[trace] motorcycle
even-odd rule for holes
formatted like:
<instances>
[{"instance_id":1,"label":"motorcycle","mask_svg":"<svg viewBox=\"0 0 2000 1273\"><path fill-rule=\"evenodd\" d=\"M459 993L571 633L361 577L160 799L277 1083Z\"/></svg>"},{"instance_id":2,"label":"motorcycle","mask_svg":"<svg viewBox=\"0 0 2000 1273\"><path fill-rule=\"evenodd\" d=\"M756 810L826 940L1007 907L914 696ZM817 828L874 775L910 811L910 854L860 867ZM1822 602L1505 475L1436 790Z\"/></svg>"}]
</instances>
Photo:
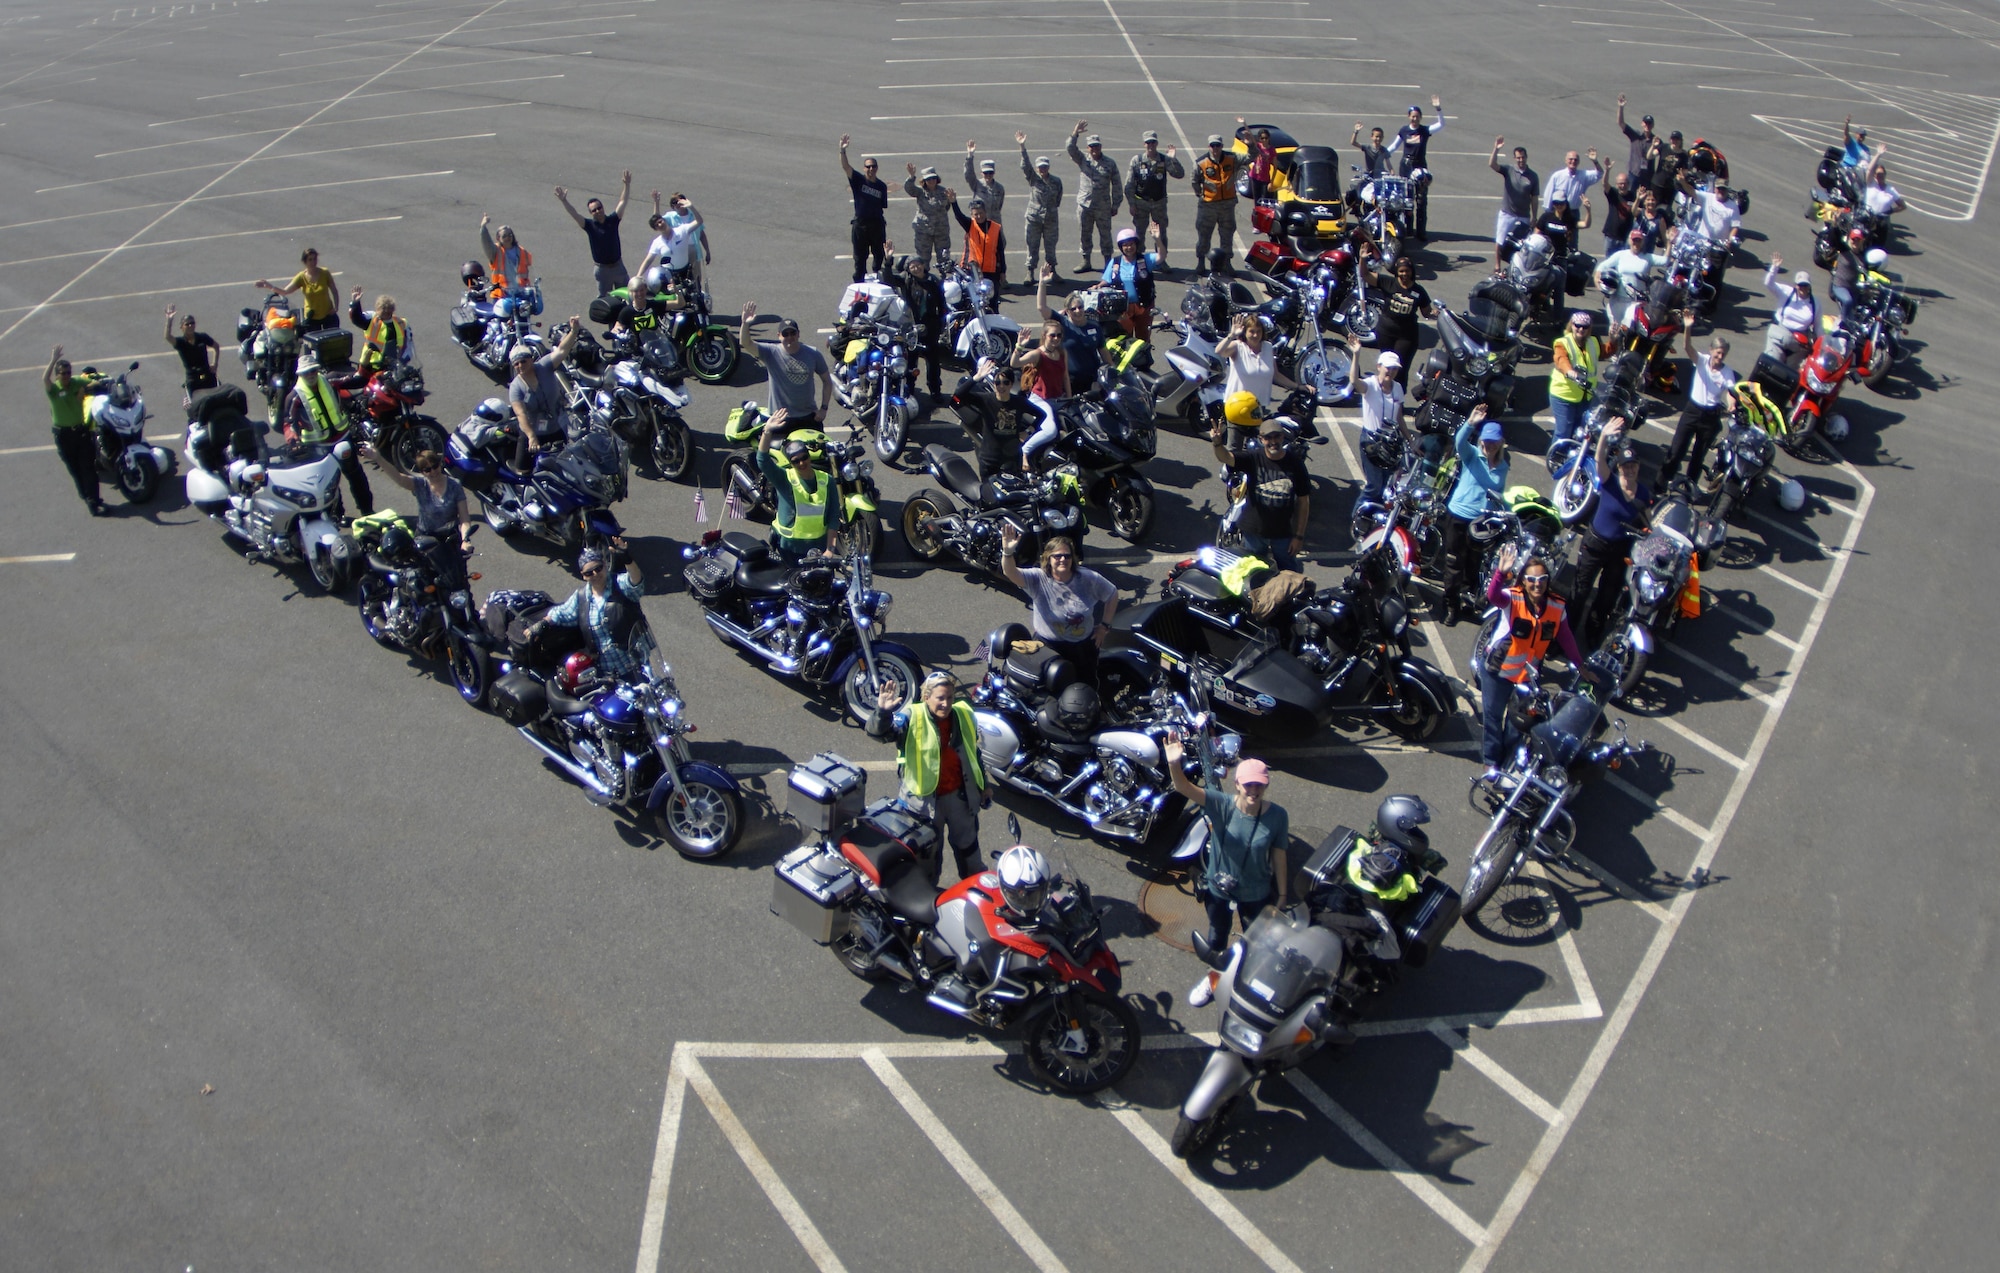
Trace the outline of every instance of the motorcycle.
<instances>
[{"instance_id":1,"label":"motorcycle","mask_svg":"<svg viewBox=\"0 0 2000 1273\"><path fill-rule=\"evenodd\" d=\"M1715 242L1694 225L1682 222L1685 227L1668 250L1667 273L1670 277L1680 277L1686 280L1686 309L1702 322L1711 316L1719 300L1720 286L1733 245Z\"/></svg>"},{"instance_id":2,"label":"motorcycle","mask_svg":"<svg viewBox=\"0 0 2000 1273\"><path fill-rule=\"evenodd\" d=\"M955 358L957 370L975 370L985 358L1005 366L1011 356L1020 337L1020 324L1013 319L998 313L991 281L982 277L976 266L967 261L952 262L941 254L937 266L945 301L943 320L944 347Z\"/></svg>"},{"instance_id":3,"label":"motorcycle","mask_svg":"<svg viewBox=\"0 0 2000 1273\"><path fill-rule=\"evenodd\" d=\"M1088 505L1105 510L1114 536L1136 543L1151 529L1155 503L1154 487L1137 469L1157 452L1152 393L1134 371L1116 372L1101 370L1099 383L1089 394L1058 399L1055 404L1058 426L1057 438L1037 454L1036 461L1043 470L1072 472Z\"/></svg>"},{"instance_id":4,"label":"motorcycle","mask_svg":"<svg viewBox=\"0 0 2000 1273\"><path fill-rule=\"evenodd\" d=\"M357 585L357 606L364 631L385 648L405 651L445 663L462 698L477 707L489 689L490 662L480 653L480 620L467 587L441 593L442 583L430 556L438 544L430 536L416 535L400 515L390 510L354 520L351 530L364 567ZM467 573L467 581L478 581L479 573Z\"/></svg>"},{"instance_id":5,"label":"motorcycle","mask_svg":"<svg viewBox=\"0 0 2000 1273\"><path fill-rule=\"evenodd\" d=\"M1186 599L1188 615L1221 640L1241 640L1249 649L1278 648L1310 672L1330 701L1330 718L1344 718L1350 727L1371 721L1411 743L1429 739L1452 713L1457 697L1440 671L1412 654L1408 609L1392 553L1365 551L1340 585L1320 590L1289 613L1259 620L1243 595L1225 592L1221 575L1243 558L1222 548L1204 547L1171 568L1162 586L1162 596Z\"/></svg>"},{"instance_id":6,"label":"motorcycle","mask_svg":"<svg viewBox=\"0 0 2000 1273\"><path fill-rule=\"evenodd\" d=\"M1833 315L1826 315L1811 350L1797 374L1797 381L1786 408L1787 433L1780 441L1787 451L1801 457L1813 451L1816 437L1823 431L1830 442L1844 441L1848 428L1846 419L1835 411L1842 386L1847 380L1860 378L1862 373L1855 359L1856 345L1853 333L1847 328L1834 325Z\"/></svg>"},{"instance_id":7,"label":"motorcycle","mask_svg":"<svg viewBox=\"0 0 2000 1273\"><path fill-rule=\"evenodd\" d=\"M1665 642L1682 615L1682 598L1703 556L1721 542L1727 526L1716 518L1699 516L1685 497L1676 492L1663 495L1650 510L1648 530L1633 543L1623 594L1608 621L1602 648L1618 666L1617 695L1626 695L1641 681L1652 653Z\"/></svg>"},{"instance_id":8,"label":"motorcycle","mask_svg":"<svg viewBox=\"0 0 2000 1273\"><path fill-rule=\"evenodd\" d=\"M1427 359L1411 397L1420 403L1416 422L1420 432L1449 440L1479 402L1485 403L1491 416L1506 414L1516 385L1514 370L1521 356L1520 329L1525 317L1525 305L1516 289L1506 287L1473 292L1463 313L1442 305L1436 306L1438 339Z\"/></svg>"},{"instance_id":9,"label":"motorcycle","mask_svg":"<svg viewBox=\"0 0 2000 1273\"><path fill-rule=\"evenodd\" d=\"M1642 382L1665 397L1679 393L1678 375L1673 363L1675 347L1685 330L1682 312L1688 301L1685 276L1669 273L1654 283L1643 298L1633 303L1621 352L1635 357L1645 367Z\"/></svg>"},{"instance_id":10,"label":"motorcycle","mask_svg":"<svg viewBox=\"0 0 2000 1273\"><path fill-rule=\"evenodd\" d=\"M1593 263L1590 257L1573 248L1558 260L1554 255L1554 245L1540 230L1522 234L1516 231L1515 249L1507 264L1506 279L1527 302L1523 325L1547 326L1559 323L1567 308L1567 297L1581 295L1585 281L1591 277Z\"/></svg>"},{"instance_id":11,"label":"motorcycle","mask_svg":"<svg viewBox=\"0 0 2000 1273\"><path fill-rule=\"evenodd\" d=\"M579 331L568 365L558 369L558 379L571 394L571 407L587 418L592 427L608 430L626 443L632 452L648 456L656 476L665 482L684 478L694 467L695 448L690 431L679 411L691 402L683 385L684 367L677 349L666 339L615 341L609 350L586 330ZM559 341L567 331L566 323L550 331Z\"/></svg>"},{"instance_id":12,"label":"motorcycle","mask_svg":"<svg viewBox=\"0 0 2000 1273\"><path fill-rule=\"evenodd\" d=\"M1635 433L1646 416L1641 391L1641 381L1645 368L1644 360L1630 353L1613 354L1598 367L1598 378L1585 414L1584 428L1578 435L1552 443L1545 458L1553 482L1552 501L1564 526L1575 526L1590 516L1595 508L1597 489L1596 453L1598 440L1610 419L1624 418Z\"/></svg>"},{"instance_id":13,"label":"motorcycle","mask_svg":"<svg viewBox=\"0 0 2000 1273\"><path fill-rule=\"evenodd\" d=\"M1619 668L1613 656L1602 650L1588 656L1567 691L1551 691L1532 684L1520 685L1509 713L1525 734L1497 778L1474 777L1467 798L1474 811L1489 818L1488 828L1470 853L1461 913L1475 915L1531 856L1547 862L1559 862L1575 842L1576 826L1568 808L1587 781L1652 748L1647 742L1631 742L1622 719L1608 723L1617 737L1599 742L1608 727L1602 712L1619 679Z\"/></svg>"},{"instance_id":14,"label":"motorcycle","mask_svg":"<svg viewBox=\"0 0 2000 1273\"><path fill-rule=\"evenodd\" d=\"M438 419L414 410L428 399L421 362L413 360L376 369L351 383L344 381L334 383L338 399L352 426L375 450L404 472L410 471L418 454L426 449L444 455L449 437Z\"/></svg>"},{"instance_id":15,"label":"motorcycle","mask_svg":"<svg viewBox=\"0 0 2000 1273\"><path fill-rule=\"evenodd\" d=\"M1893 366L1907 356L1904 332L1914 321L1919 302L1904 294L1888 276L1871 268L1861 282L1862 287L1846 323L1856 337L1855 366L1860 369L1862 382L1876 388L1886 379Z\"/></svg>"},{"instance_id":16,"label":"motorcycle","mask_svg":"<svg viewBox=\"0 0 2000 1273\"><path fill-rule=\"evenodd\" d=\"M128 377L140 367L136 360L115 377L93 383L84 403L86 423L92 428L98 473L115 484L130 503L147 503L153 498L162 479L174 475L178 463L171 450L148 443L143 431L148 415L142 392Z\"/></svg>"},{"instance_id":17,"label":"motorcycle","mask_svg":"<svg viewBox=\"0 0 2000 1273\"><path fill-rule=\"evenodd\" d=\"M711 296L689 270L666 273L664 287L657 287L643 307L636 306L635 325L645 339L665 338L680 352L689 371L704 384L717 385L728 382L740 358L740 345L737 335L713 317ZM606 322L594 311L592 321Z\"/></svg>"},{"instance_id":18,"label":"motorcycle","mask_svg":"<svg viewBox=\"0 0 2000 1273\"><path fill-rule=\"evenodd\" d=\"M1301 146L1292 153L1284 184L1275 197L1260 201L1251 208L1252 231L1267 234L1280 248L1295 248L1302 255L1320 254L1346 239L1348 207L1340 188L1337 153L1331 147Z\"/></svg>"},{"instance_id":19,"label":"motorcycle","mask_svg":"<svg viewBox=\"0 0 2000 1273\"><path fill-rule=\"evenodd\" d=\"M489 397L450 435L446 459L455 476L478 500L485 522L502 537L523 529L555 545L571 557L587 545L600 545L624 533L609 507L627 494L630 464L623 444L607 430L595 428L572 429L572 439L558 450L548 446L534 456L531 472L521 475L513 467L515 421L505 400Z\"/></svg>"},{"instance_id":20,"label":"motorcycle","mask_svg":"<svg viewBox=\"0 0 2000 1273\"><path fill-rule=\"evenodd\" d=\"M1704 471L1697 477L1697 489L1708 497L1708 517L1716 527L1725 527L1731 514L1748 500L1775 460L1776 442L1787 432L1781 407L1771 401L1756 383L1742 383L1735 390L1739 409L1712 451Z\"/></svg>"},{"instance_id":21,"label":"motorcycle","mask_svg":"<svg viewBox=\"0 0 2000 1273\"><path fill-rule=\"evenodd\" d=\"M981 762L988 776L1028 795L1049 802L1102 838L1137 845L1149 844L1157 828L1176 826L1186 803L1174 790L1163 747L1169 731L1184 727L1194 733L1208 723L1164 691L1156 692L1146 660L1133 650L1109 650L1101 656L1095 686L1079 681L1076 666L1015 622L992 632L985 642L987 673L969 695L978 729Z\"/></svg>"},{"instance_id":22,"label":"motorcycle","mask_svg":"<svg viewBox=\"0 0 2000 1273\"><path fill-rule=\"evenodd\" d=\"M1354 197L1359 211L1358 226L1378 248L1379 257L1374 267L1380 271L1392 271L1411 232L1411 219L1414 209L1415 179L1385 174L1358 182Z\"/></svg>"},{"instance_id":23,"label":"motorcycle","mask_svg":"<svg viewBox=\"0 0 2000 1273\"><path fill-rule=\"evenodd\" d=\"M1868 211L1865 201L1866 169L1844 165L1842 147L1827 147L1816 170L1816 187L1809 191L1804 216L1816 226L1812 254L1815 265L1829 269L1852 228L1862 228L1868 247L1886 247L1892 232L1891 216Z\"/></svg>"},{"instance_id":24,"label":"motorcycle","mask_svg":"<svg viewBox=\"0 0 2000 1273\"><path fill-rule=\"evenodd\" d=\"M716 861L735 847L743 826L742 785L723 768L693 758L686 736L694 732L670 666L626 682L598 678L577 629L548 627L532 639L526 629L554 604L546 592L493 593L483 609L483 641L476 648L494 676L487 698L492 710L600 805L623 804L635 814L650 814L659 833L685 858Z\"/></svg>"},{"instance_id":25,"label":"motorcycle","mask_svg":"<svg viewBox=\"0 0 2000 1273\"><path fill-rule=\"evenodd\" d=\"M807 691L838 701L850 719L865 723L884 681L896 684L905 702L916 700L922 660L911 648L883 637L893 595L873 589L872 561L865 553L844 560L819 558L794 567L775 557L768 545L743 533L712 530L683 552L687 586L717 638L763 660L772 673L798 681Z\"/></svg>"},{"instance_id":26,"label":"motorcycle","mask_svg":"<svg viewBox=\"0 0 2000 1273\"><path fill-rule=\"evenodd\" d=\"M1081 554L1085 523L1081 485L1075 472L1062 468L1035 475L1000 473L983 484L966 458L935 442L923 451L925 469L946 489L924 488L904 501L901 514L901 533L913 557L934 562L949 552L974 569L1000 575L1002 526L1011 525L1022 538L1016 555L1025 561L1038 557L1045 536L1070 536Z\"/></svg>"},{"instance_id":27,"label":"motorcycle","mask_svg":"<svg viewBox=\"0 0 2000 1273\"><path fill-rule=\"evenodd\" d=\"M828 946L845 969L868 982L896 979L924 993L929 1006L989 1030L1022 1029L1026 1059L1036 1075L1058 1091L1076 1096L1110 1087L1128 1074L1141 1048L1137 1013L1118 995L1123 983L1117 960L1104 941L1101 915L1088 887L1072 873L1055 877L1046 904L1031 918L1004 911L998 873L988 870L941 890L931 886L919 861L942 851L934 830L891 799L865 805L865 773L837 756L824 753L792 771L787 811L807 829L807 840L775 864L771 910L818 944ZM1010 816L1007 831L1018 842L1019 822Z\"/></svg>"},{"instance_id":28,"label":"motorcycle","mask_svg":"<svg viewBox=\"0 0 2000 1273\"><path fill-rule=\"evenodd\" d=\"M1304 897L1291 907L1265 912L1228 946L1222 966L1196 983L1187 996L1190 1006L1201 1007L1220 999L1221 1017L1217 1043L1181 1107L1169 1147L1178 1158L1189 1158L1209 1145L1245 1099L1253 1082L1297 1068L1328 1043L1353 1043L1351 1023L1360 1018L1367 998L1395 981L1401 968L1426 966L1460 916L1459 895L1440 880L1412 866L1421 883L1413 895L1383 908L1398 950L1392 961L1371 953L1383 926L1371 905L1349 881L1350 858L1368 852L1368 845L1349 828L1335 827L1303 867ZM1196 933L1195 952L1211 962L1216 955L1203 934Z\"/></svg>"},{"instance_id":29,"label":"motorcycle","mask_svg":"<svg viewBox=\"0 0 2000 1273\"><path fill-rule=\"evenodd\" d=\"M517 343L540 344L533 317L542 311L539 277L519 295L492 297L485 270L475 263L468 263L462 273L467 289L447 318L453 342L466 354L468 361L496 384L506 384L512 375L508 354Z\"/></svg>"},{"instance_id":30,"label":"motorcycle","mask_svg":"<svg viewBox=\"0 0 2000 1273\"><path fill-rule=\"evenodd\" d=\"M228 536L246 544L249 558L287 565L306 564L316 585L329 594L341 593L353 581L353 543L338 530L342 506L338 485L347 441L326 445L289 444L267 453L245 412L248 403L241 389L227 385L195 397L184 449L190 465L185 479L188 502L221 525Z\"/></svg>"},{"instance_id":31,"label":"motorcycle","mask_svg":"<svg viewBox=\"0 0 2000 1273\"><path fill-rule=\"evenodd\" d=\"M837 442L815 427L793 427L785 436L805 441L816 468L822 466L833 476L842 514L834 535L834 548L841 556L875 555L880 545L880 489L874 477L874 464L865 444L855 440L856 429L851 421L847 439ZM731 411L724 428L725 439L741 447L724 456L720 478L725 497L734 495L743 518L759 521L774 516L777 504L769 481L754 460L754 447L769 418L754 402L746 401Z\"/></svg>"},{"instance_id":32,"label":"motorcycle","mask_svg":"<svg viewBox=\"0 0 2000 1273\"><path fill-rule=\"evenodd\" d=\"M236 325L239 357L246 379L263 393L268 405L267 419L275 421L278 405L284 401L295 383L298 352L298 317L284 293L270 292L260 307L246 307L241 310Z\"/></svg>"},{"instance_id":33,"label":"motorcycle","mask_svg":"<svg viewBox=\"0 0 2000 1273\"><path fill-rule=\"evenodd\" d=\"M907 306L892 293L893 308L902 311L900 322L893 311L876 320L843 322L829 339L835 399L858 419L869 420L876 450L883 460L894 465L905 447L910 423L916 415L916 374L911 351L914 328L907 318Z\"/></svg>"}]
</instances>

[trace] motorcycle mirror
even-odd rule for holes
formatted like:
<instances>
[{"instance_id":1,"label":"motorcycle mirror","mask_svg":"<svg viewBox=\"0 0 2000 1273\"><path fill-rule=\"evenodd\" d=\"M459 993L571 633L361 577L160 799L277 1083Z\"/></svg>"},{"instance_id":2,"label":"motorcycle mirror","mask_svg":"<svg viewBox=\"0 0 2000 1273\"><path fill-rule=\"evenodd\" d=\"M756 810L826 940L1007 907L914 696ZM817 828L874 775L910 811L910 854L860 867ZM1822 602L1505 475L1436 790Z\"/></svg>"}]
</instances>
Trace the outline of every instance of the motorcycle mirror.
<instances>
[{"instance_id":1,"label":"motorcycle mirror","mask_svg":"<svg viewBox=\"0 0 2000 1273\"><path fill-rule=\"evenodd\" d=\"M1009 837L1012 842L1017 844L1021 842L1021 831L1017 816L1010 812L1007 817L1006 823Z\"/></svg>"},{"instance_id":2,"label":"motorcycle mirror","mask_svg":"<svg viewBox=\"0 0 2000 1273\"><path fill-rule=\"evenodd\" d=\"M136 359L128 365L127 371L135 371L139 368L140 364Z\"/></svg>"}]
</instances>

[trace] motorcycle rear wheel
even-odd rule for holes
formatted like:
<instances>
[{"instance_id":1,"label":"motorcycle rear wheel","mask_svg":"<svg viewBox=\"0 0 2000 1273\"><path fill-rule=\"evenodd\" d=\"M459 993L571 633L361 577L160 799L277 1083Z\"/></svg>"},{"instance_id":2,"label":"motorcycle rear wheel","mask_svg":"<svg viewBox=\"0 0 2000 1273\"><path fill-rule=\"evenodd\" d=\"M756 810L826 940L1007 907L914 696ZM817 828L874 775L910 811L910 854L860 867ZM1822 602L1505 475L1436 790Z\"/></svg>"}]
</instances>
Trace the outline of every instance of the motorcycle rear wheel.
<instances>
[{"instance_id":1,"label":"motorcycle rear wheel","mask_svg":"<svg viewBox=\"0 0 2000 1273\"><path fill-rule=\"evenodd\" d=\"M858 659L840 688L845 713L858 724L865 724L868 717L876 708L879 689L870 690L868 668ZM874 656L878 681L887 680L897 685L903 702L914 702L920 681L919 671L898 655L878 651Z\"/></svg>"},{"instance_id":2,"label":"motorcycle rear wheel","mask_svg":"<svg viewBox=\"0 0 2000 1273\"><path fill-rule=\"evenodd\" d=\"M1487 830L1469 856L1461 913L1467 916L1475 914L1490 900L1501 883L1509 876L1513 862L1523 851L1513 843L1513 818L1510 813L1496 813Z\"/></svg>"},{"instance_id":3,"label":"motorcycle rear wheel","mask_svg":"<svg viewBox=\"0 0 2000 1273\"><path fill-rule=\"evenodd\" d=\"M481 495L480 500L482 517L493 532L500 536L507 536L517 529L518 523L498 506Z\"/></svg>"},{"instance_id":4,"label":"motorcycle rear wheel","mask_svg":"<svg viewBox=\"0 0 2000 1273\"><path fill-rule=\"evenodd\" d=\"M696 780L683 777L680 787L670 793L654 813L655 823L660 833L681 856L693 860L715 860L733 850L740 835L743 821L740 797L736 793Z\"/></svg>"},{"instance_id":5,"label":"motorcycle rear wheel","mask_svg":"<svg viewBox=\"0 0 2000 1273\"><path fill-rule=\"evenodd\" d=\"M694 376L704 384L715 385L726 383L737 366L740 349L736 338L728 333L710 330L699 334L688 344L688 365Z\"/></svg>"},{"instance_id":6,"label":"motorcycle rear wheel","mask_svg":"<svg viewBox=\"0 0 2000 1273\"><path fill-rule=\"evenodd\" d=\"M1038 1007L1024 1022L1025 1055L1032 1072L1057 1090L1074 1095L1088 1094L1115 1085L1131 1071L1140 1050L1140 1027L1136 1013L1123 999L1079 985Z\"/></svg>"},{"instance_id":7,"label":"motorcycle rear wheel","mask_svg":"<svg viewBox=\"0 0 2000 1273\"><path fill-rule=\"evenodd\" d=\"M736 492L742 516L751 521L771 516L772 512L763 483L753 461L742 453L727 455L722 466L721 483L725 504L730 490Z\"/></svg>"},{"instance_id":8,"label":"motorcycle rear wheel","mask_svg":"<svg viewBox=\"0 0 2000 1273\"><path fill-rule=\"evenodd\" d=\"M389 595L393 587L383 575L371 571L360 580L356 607L366 633L379 644L390 649L401 649L400 643L388 634L383 612Z\"/></svg>"},{"instance_id":9,"label":"motorcycle rear wheel","mask_svg":"<svg viewBox=\"0 0 2000 1273\"><path fill-rule=\"evenodd\" d=\"M903 502L900 523L903 538L914 557L926 561L934 561L944 554L945 548L943 540L932 530L925 528L924 521L943 515L948 503L945 496L931 488L924 488Z\"/></svg>"},{"instance_id":10,"label":"motorcycle rear wheel","mask_svg":"<svg viewBox=\"0 0 2000 1273\"><path fill-rule=\"evenodd\" d=\"M837 959L851 974L865 981L881 981L890 975L880 965L874 956L858 945L856 933L849 931L836 938L831 944L830 948Z\"/></svg>"}]
</instances>

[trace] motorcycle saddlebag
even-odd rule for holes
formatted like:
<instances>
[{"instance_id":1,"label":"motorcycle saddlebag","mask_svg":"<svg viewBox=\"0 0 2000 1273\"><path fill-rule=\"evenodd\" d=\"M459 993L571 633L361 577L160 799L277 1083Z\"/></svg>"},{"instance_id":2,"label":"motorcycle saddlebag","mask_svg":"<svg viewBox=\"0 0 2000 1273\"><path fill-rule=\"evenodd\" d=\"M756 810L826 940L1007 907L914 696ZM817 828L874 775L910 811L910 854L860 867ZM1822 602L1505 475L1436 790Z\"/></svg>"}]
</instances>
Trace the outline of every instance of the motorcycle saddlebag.
<instances>
[{"instance_id":1,"label":"motorcycle saddlebag","mask_svg":"<svg viewBox=\"0 0 2000 1273\"><path fill-rule=\"evenodd\" d=\"M1416 894L1405 902L1397 918L1403 963L1413 967L1422 967L1441 946L1460 916L1461 902L1456 891L1434 877L1426 877Z\"/></svg>"},{"instance_id":2,"label":"motorcycle saddlebag","mask_svg":"<svg viewBox=\"0 0 2000 1273\"><path fill-rule=\"evenodd\" d=\"M1052 698L1077 680L1076 666L1050 646L1029 640L1016 642L1006 661L1006 680L1009 690L1026 700L1037 703L1046 698Z\"/></svg>"},{"instance_id":3,"label":"motorcycle saddlebag","mask_svg":"<svg viewBox=\"0 0 2000 1273\"><path fill-rule=\"evenodd\" d=\"M490 699L494 712L509 725L519 727L539 719L547 710L546 692L542 683L525 673L517 671L500 678L490 690Z\"/></svg>"},{"instance_id":4,"label":"motorcycle saddlebag","mask_svg":"<svg viewBox=\"0 0 2000 1273\"><path fill-rule=\"evenodd\" d=\"M608 295L598 297L590 302L587 312L587 317L591 323L608 327L622 316L629 318L630 308L626 301Z\"/></svg>"},{"instance_id":5,"label":"motorcycle saddlebag","mask_svg":"<svg viewBox=\"0 0 2000 1273\"><path fill-rule=\"evenodd\" d=\"M928 858L939 850L938 835L931 823L919 819L897 798L886 798L868 806L863 815L864 820L883 833L902 844L919 858Z\"/></svg>"},{"instance_id":6,"label":"motorcycle saddlebag","mask_svg":"<svg viewBox=\"0 0 2000 1273\"><path fill-rule=\"evenodd\" d=\"M301 340L306 349L302 352L312 354L321 367L331 369L348 367L352 362L353 333L343 329L329 329L305 333Z\"/></svg>"},{"instance_id":7,"label":"motorcycle saddlebag","mask_svg":"<svg viewBox=\"0 0 2000 1273\"><path fill-rule=\"evenodd\" d=\"M860 816L866 803L866 773L838 754L824 752L794 766L789 775L786 813L807 830L823 834L850 823Z\"/></svg>"},{"instance_id":8,"label":"motorcycle saddlebag","mask_svg":"<svg viewBox=\"0 0 2000 1273\"><path fill-rule=\"evenodd\" d=\"M1772 403L1783 404L1789 401L1798 379L1797 375L1781 361L1766 354L1760 354L1753 368L1751 380Z\"/></svg>"},{"instance_id":9,"label":"motorcycle saddlebag","mask_svg":"<svg viewBox=\"0 0 2000 1273\"><path fill-rule=\"evenodd\" d=\"M847 926L844 906L860 889L860 876L838 853L828 852L817 843L808 843L786 854L775 865L771 910L820 945L829 943Z\"/></svg>"},{"instance_id":10,"label":"motorcycle saddlebag","mask_svg":"<svg viewBox=\"0 0 2000 1273\"><path fill-rule=\"evenodd\" d=\"M1593 278L1594 259L1580 252L1573 252L1564 259L1563 266L1565 271L1564 292L1569 297L1582 297Z\"/></svg>"},{"instance_id":11,"label":"motorcycle saddlebag","mask_svg":"<svg viewBox=\"0 0 2000 1273\"><path fill-rule=\"evenodd\" d=\"M699 600L714 603L728 592L733 582L735 571L735 560L726 554L716 553L695 558L682 572L689 589Z\"/></svg>"},{"instance_id":12,"label":"motorcycle saddlebag","mask_svg":"<svg viewBox=\"0 0 2000 1273\"><path fill-rule=\"evenodd\" d=\"M469 303L462 303L451 310L449 320L456 340L463 344L477 345L483 337L485 329L485 320L480 317L475 307Z\"/></svg>"},{"instance_id":13,"label":"motorcycle saddlebag","mask_svg":"<svg viewBox=\"0 0 2000 1273\"><path fill-rule=\"evenodd\" d=\"M1345 858L1357 842L1357 834L1351 829L1344 826L1335 826L1327 835L1301 869L1308 882L1302 892L1310 893L1314 889L1335 883L1345 871Z\"/></svg>"}]
</instances>

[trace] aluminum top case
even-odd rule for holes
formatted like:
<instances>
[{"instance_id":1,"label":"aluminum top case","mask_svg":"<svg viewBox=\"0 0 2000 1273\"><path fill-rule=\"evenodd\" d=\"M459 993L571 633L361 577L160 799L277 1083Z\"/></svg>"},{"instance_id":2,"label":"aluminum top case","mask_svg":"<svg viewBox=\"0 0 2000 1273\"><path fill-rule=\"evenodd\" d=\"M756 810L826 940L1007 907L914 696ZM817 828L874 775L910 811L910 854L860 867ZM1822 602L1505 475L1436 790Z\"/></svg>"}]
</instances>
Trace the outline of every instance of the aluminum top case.
<instances>
[{"instance_id":1,"label":"aluminum top case","mask_svg":"<svg viewBox=\"0 0 2000 1273\"><path fill-rule=\"evenodd\" d=\"M807 830L825 833L859 818L866 804L866 773L856 765L835 753L825 752L797 765L791 770L788 781L789 792L786 813Z\"/></svg>"}]
</instances>

